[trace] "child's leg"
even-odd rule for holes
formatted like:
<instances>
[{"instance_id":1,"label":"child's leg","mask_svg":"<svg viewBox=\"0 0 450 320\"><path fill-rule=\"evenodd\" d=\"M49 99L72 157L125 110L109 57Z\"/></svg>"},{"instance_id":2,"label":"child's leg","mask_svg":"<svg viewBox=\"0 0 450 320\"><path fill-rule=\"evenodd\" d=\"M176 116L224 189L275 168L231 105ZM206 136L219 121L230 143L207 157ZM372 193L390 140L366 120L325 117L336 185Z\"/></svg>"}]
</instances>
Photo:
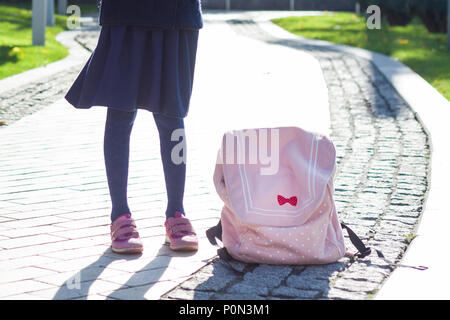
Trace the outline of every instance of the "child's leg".
<instances>
[{"instance_id":1,"label":"child's leg","mask_svg":"<svg viewBox=\"0 0 450 320\"><path fill-rule=\"evenodd\" d=\"M159 132L161 156L162 160L168 201L166 212L166 218L173 217L175 212L178 211L184 214L183 200L186 174L186 163L181 158L185 159L186 155L184 131L184 122L183 118L173 118L153 113L154 118ZM172 141L172 133L177 130L175 133L184 133L181 138L179 134L175 137L176 141ZM175 158L172 160L172 151L173 149ZM183 146L183 148L178 147Z\"/></svg>"},{"instance_id":2,"label":"child's leg","mask_svg":"<svg viewBox=\"0 0 450 320\"><path fill-rule=\"evenodd\" d=\"M127 197L128 171L129 165L129 149L130 137L137 111L133 112L120 111L108 107L105 129L104 142L104 157L108 183L112 204L111 221L126 213L130 213Z\"/></svg>"}]
</instances>

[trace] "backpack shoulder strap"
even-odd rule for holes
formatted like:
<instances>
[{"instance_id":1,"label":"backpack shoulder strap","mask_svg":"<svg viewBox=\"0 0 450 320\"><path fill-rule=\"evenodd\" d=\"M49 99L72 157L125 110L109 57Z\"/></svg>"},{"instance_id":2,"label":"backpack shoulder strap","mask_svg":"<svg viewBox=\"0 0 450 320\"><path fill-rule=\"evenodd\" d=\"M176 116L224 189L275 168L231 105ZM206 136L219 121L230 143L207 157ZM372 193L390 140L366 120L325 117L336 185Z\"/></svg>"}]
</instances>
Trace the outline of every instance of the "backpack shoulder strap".
<instances>
[{"instance_id":1,"label":"backpack shoulder strap","mask_svg":"<svg viewBox=\"0 0 450 320\"><path fill-rule=\"evenodd\" d=\"M361 239L356 235L356 233L345 224L341 222L341 227L346 230L352 243L356 248L359 252L357 256L360 258L363 258L367 256L371 253L371 249L365 246Z\"/></svg>"},{"instance_id":2,"label":"backpack shoulder strap","mask_svg":"<svg viewBox=\"0 0 450 320\"><path fill-rule=\"evenodd\" d=\"M209 241L212 245L218 245L216 239L216 238L222 241L222 228L221 221L220 219L217 225L210 228L206 231L206 235Z\"/></svg>"},{"instance_id":3,"label":"backpack shoulder strap","mask_svg":"<svg viewBox=\"0 0 450 320\"><path fill-rule=\"evenodd\" d=\"M366 256L370 255L371 251L371 249L365 246L361 239L346 225L343 223L341 223L341 228L346 229L349 235L350 240L354 246L355 246L359 253L358 253L357 257L362 258L366 257ZM398 263L395 263L385 258L383 254L380 250L375 250L377 254L378 257L382 259L392 267L403 267L410 268L422 271L428 269L428 267L424 266L414 266L406 265Z\"/></svg>"}]
</instances>

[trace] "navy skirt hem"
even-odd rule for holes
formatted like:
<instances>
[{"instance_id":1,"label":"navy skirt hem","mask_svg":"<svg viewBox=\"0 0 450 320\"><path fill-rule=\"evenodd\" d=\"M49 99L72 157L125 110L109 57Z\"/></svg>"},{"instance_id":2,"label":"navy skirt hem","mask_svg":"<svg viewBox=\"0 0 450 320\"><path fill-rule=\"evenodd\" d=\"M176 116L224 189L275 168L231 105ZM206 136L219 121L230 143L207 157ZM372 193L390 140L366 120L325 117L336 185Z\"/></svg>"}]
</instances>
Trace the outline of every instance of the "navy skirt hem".
<instances>
[{"instance_id":1,"label":"navy skirt hem","mask_svg":"<svg viewBox=\"0 0 450 320\"><path fill-rule=\"evenodd\" d=\"M70 104L79 109L88 109L94 106L100 106L109 107L123 111L134 111L138 109L143 109L170 117L184 118L188 113L193 84L199 30L182 29L174 30L158 30L135 26L103 26L100 35L97 46L65 97Z\"/></svg>"}]
</instances>

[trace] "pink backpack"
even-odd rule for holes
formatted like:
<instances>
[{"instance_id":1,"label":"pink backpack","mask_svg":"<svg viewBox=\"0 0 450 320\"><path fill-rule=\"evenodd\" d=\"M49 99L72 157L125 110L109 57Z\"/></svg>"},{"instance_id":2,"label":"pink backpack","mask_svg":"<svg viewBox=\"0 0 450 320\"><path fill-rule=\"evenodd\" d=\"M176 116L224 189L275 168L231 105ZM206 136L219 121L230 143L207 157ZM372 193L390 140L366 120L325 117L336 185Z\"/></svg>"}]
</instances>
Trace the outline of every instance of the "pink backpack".
<instances>
[{"instance_id":1,"label":"pink backpack","mask_svg":"<svg viewBox=\"0 0 450 320\"><path fill-rule=\"evenodd\" d=\"M302 265L303 264L323 264L335 262L346 254L342 227L347 227L339 223L333 198L333 183L336 165L336 153L333 143L326 137L295 127L238 130L225 133L218 154L213 180L218 194L224 203L219 224L206 232L208 238L212 244L217 244L215 238L221 239L224 249L220 250L218 255L250 263ZM371 252L349 229L350 239L364 256Z\"/></svg>"}]
</instances>

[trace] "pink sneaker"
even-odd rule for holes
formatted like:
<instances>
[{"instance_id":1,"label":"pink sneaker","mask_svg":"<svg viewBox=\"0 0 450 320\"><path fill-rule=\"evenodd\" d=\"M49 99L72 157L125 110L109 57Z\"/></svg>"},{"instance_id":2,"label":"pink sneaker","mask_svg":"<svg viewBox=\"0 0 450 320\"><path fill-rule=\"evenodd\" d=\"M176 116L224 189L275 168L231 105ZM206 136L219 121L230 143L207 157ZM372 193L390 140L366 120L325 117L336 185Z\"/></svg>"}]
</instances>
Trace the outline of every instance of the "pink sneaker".
<instances>
[{"instance_id":1,"label":"pink sneaker","mask_svg":"<svg viewBox=\"0 0 450 320\"><path fill-rule=\"evenodd\" d=\"M111 225L112 252L120 253L124 254L131 253L141 253L143 250L143 245L138 232L136 228L136 224L130 214L124 214L117 218Z\"/></svg>"},{"instance_id":2,"label":"pink sneaker","mask_svg":"<svg viewBox=\"0 0 450 320\"><path fill-rule=\"evenodd\" d=\"M169 243L171 249L176 251L180 250L189 251L194 251L198 250L198 240L195 232L189 220L185 217L183 213L177 211L174 216L166 220L165 224L166 230L166 243Z\"/></svg>"}]
</instances>

